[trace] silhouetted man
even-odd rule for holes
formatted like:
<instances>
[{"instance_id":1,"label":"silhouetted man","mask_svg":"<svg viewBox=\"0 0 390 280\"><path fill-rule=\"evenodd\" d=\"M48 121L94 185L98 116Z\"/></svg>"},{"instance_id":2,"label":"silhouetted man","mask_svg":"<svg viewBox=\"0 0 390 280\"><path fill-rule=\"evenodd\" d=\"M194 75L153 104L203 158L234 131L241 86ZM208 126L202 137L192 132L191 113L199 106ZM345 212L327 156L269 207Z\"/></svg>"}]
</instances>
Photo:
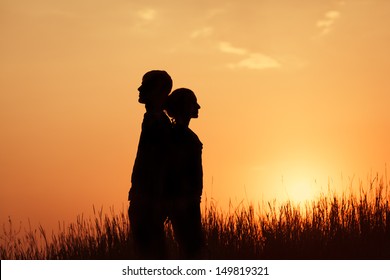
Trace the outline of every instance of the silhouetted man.
<instances>
[{"instance_id":1,"label":"silhouetted man","mask_svg":"<svg viewBox=\"0 0 390 280\"><path fill-rule=\"evenodd\" d=\"M139 103L145 104L146 112L143 119L142 128L138 149L133 169L131 181L132 185L128 197L130 202L129 211L130 227L138 253L141 258L145 258L160 259L164 258L164 240L165 236L164 227L164 223L166 216L164 216L162 196L164 185L166 182L167 154L169 149L171 124L169 119L163 111L166 99L172 88L172 80L166 71L154 70L146 73L143 77L141 86L138 88L139 94Z\"/></svg>"}]
</instances>

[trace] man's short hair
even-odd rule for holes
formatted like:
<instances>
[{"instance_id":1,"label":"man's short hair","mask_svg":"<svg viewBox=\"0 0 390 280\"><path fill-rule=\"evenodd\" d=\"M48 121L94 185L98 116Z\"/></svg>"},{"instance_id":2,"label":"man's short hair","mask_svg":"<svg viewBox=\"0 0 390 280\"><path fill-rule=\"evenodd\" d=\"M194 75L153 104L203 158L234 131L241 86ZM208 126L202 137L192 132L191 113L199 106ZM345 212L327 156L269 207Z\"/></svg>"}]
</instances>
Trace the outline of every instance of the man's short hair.
<instances>
[{"instance_id":1,"label":"man's short hair","mask_svg":"<svg viewBox=\"0 0 390 280\"><path fill-rule=\"evenodd\" d=\"M150 79L157 83L161 88L161 89L165 95L167 95L171 92L173 84L172 79L168 73L166 71L162 70L151 70L145 74L143 78L146 79Z\"/></svg>"}]
</instances>

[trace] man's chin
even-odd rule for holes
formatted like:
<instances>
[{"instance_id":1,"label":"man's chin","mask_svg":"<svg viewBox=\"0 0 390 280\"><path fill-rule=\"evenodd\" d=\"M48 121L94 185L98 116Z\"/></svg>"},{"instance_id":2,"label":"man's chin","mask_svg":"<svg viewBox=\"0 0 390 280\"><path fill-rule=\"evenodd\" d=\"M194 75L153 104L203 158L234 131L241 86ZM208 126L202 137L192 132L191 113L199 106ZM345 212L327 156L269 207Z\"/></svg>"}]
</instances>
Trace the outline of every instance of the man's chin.
<instances>
[{"instance_id":1,"label":"man's chin","mask_svg":"<svg viewBox=\"0 0 390 280\"><path fill-rule=\"evenodd\" d=\"M144 104L145 104L145 100L144 100L140 98L138 100L139 103Z\"/></svg>"}]
</instances>

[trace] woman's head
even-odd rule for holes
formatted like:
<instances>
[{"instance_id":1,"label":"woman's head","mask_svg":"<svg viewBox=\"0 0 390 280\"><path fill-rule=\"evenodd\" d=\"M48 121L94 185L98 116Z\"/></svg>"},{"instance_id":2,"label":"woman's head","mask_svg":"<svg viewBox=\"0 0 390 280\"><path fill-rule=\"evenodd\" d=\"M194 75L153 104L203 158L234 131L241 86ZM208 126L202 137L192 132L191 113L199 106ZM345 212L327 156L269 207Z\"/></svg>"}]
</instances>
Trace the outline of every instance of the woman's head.
<instances>
[{"instance_id":1,"label":"woman's head","mask_svg":"<svg viewBox=\"0 0 390 280\"><path fill-rule=\"evenodd\" d=\"M189 89L185 88L180 88L173 91L168 97L166 103L166 110L168 114L176 123L181 122L188 122L192 118L198 118L198 113L201 106L197 103L197 99L193 91Z\"/></svg>"}]
</instances>

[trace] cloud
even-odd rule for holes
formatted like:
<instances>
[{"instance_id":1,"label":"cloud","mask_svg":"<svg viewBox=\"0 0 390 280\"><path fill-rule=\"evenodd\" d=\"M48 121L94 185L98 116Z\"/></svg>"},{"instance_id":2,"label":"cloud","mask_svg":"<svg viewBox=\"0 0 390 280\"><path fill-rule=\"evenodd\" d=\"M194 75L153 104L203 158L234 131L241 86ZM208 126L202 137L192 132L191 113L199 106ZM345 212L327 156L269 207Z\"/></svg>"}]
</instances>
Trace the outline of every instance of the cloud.
<instances>
[{"instance_id":1,"label":"cloud","mask_svg":"<svg viewBox=\"0 0 390 280\"><path fill-rule=\"evenodd\" d=\"M137 13L138 17L142 19L143 20L147 21L151 21L155 19L157 14L156 10L152 9L142 9L144 10L139 10Z\"/></svg>"},{"instance_id":2,"label":"cloud","mask_svg":"<svg viewBox=\"0 0 390 280\"><path fill-rule=\"evenodd\" d=\"M338 18L340 18L341 14L339 11L327 11L329 12L325 13L324 18L320 20L317 21L317 27L320 28L321 32L320 36L323 35L321 36L328 34L331 30Z\"/></svg>"},{"instance_id":3,"label":"cloud","mask_svg":"<svg viewBox=\"0 0 390 280\"><path fill-rule=\"evenodd\" d=\"M232 63L228 64L228 67L232 69L243 68L258 70L268 69L275 68L280 68L281 64L276 60L268 56L258 53L252 53L247 57L237 63Z\"/></svg>"},{"instance_id":4,"label":"cloud","mask_svg":"<svg viewBox=\"0 0 390 280\"><path fill-rule=\"evenodd\" d=\"M145 8L134 11L134 24L132 25L132 29L137 32L140 32L146 34L150 34L150 36L153 32L153 30L149 28L158 22L156 21L158 13L157 10L150 8Z\"/></svg>"},{"instance_id":5,"label":"cloud","mask_svg":"<svg viewBox=\"0 0 390 280\"><path fill-rule=\"evenodd\" d=\"M229 42L220 42L219 45L219 50L225 53L241 55L244 55L248 53L249 52L245 49L233 47Z\"/></svg>"},{"instance_id":6,"label":"cloud","mask_svg":"<svg viewBox=\"0 0 390 280\"><path fill-rule=\"evenodd\" d=\"M235 63L230 63L226 66L231 69L245 68L247 69L260 70L274 68L280 68L281 64L275 59L269 56L259 53L254 52L250 52L243 48L238 48L233 46L228 42L219 42L219 50L224 53L237 55L245 57L239 61Z\"/></svg>"}]
</instances>

